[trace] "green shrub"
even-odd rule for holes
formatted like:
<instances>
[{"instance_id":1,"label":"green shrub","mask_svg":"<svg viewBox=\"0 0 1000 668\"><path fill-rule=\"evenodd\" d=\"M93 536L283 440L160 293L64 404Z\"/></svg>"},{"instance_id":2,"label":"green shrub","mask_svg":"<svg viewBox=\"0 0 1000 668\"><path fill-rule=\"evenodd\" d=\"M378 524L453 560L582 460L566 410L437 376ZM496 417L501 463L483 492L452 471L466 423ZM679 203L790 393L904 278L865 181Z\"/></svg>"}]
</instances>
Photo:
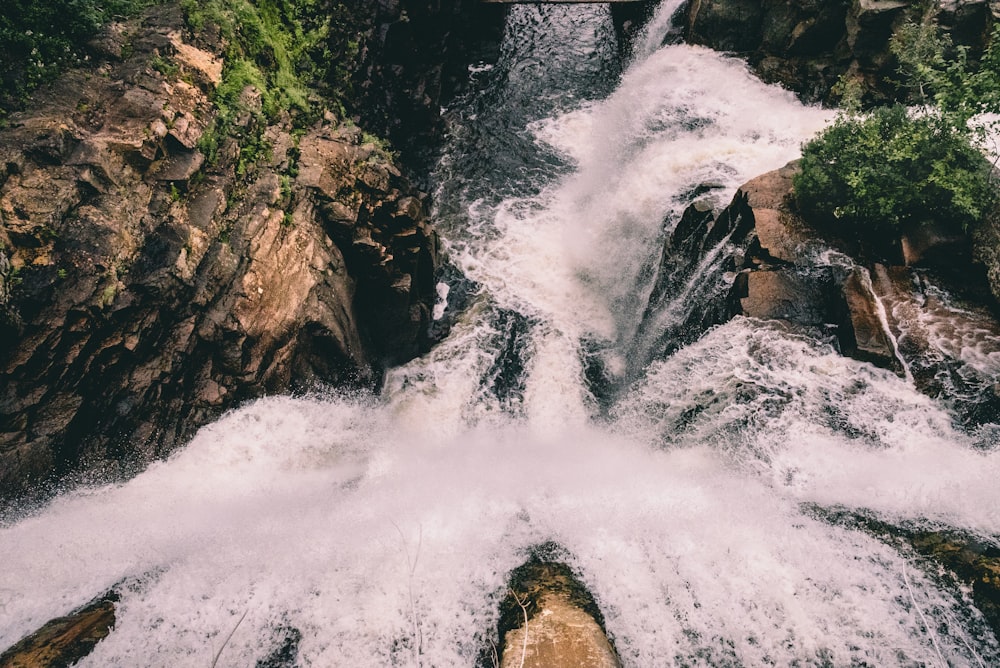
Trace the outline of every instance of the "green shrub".
<instances>
[{"instance_id":1,"label":"green shrub","mask_svg":"<svg viewBox=\"0 0 1000 668\"><path fill-rule=\"evenodd\" d=\"M971 63L966 47L956 46L936 28L930 13L922 23L902 25L891 42L910 101L922 106L910 111L901 105L878 108L864 116L853 106L803 148L802 171L793 180L799 208L814 221L836 225L842 233L881 248L896 234L931 220L961 232L980 221L998 205L997 185L993 167L979 148L998 127L992 113L1000 112L1000 25L995 30L979 63Z\"/></svg>"},{"instance_id":2,"label":"green shrub","mask_svg":"<svg viewBox=\"0 0 1000 668\"><path fill-rule=\"evenodd\" d=\"M803 147L802 170L794 179L796 199L800 209L813 221L836 225L846 235L869 241L884 239L887 234L906 230L922 223L934 221L963 231L983 217L996 202L995 185L991 177L992 165L973 143L969 132L958 128L940 115L932 113L914 114L898 105L876 109L869 116L845 115Z\"/></svg>"}]
</instances>

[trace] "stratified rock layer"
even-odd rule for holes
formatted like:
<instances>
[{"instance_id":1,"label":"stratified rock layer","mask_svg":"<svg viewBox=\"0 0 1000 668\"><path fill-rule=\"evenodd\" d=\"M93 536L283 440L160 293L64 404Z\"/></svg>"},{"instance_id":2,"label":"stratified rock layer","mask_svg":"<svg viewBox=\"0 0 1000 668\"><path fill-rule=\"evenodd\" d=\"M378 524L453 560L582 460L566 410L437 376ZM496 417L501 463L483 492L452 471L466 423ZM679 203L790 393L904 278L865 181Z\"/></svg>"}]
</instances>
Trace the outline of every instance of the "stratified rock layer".
<instances>
[{"instance_id":1,"label":"stratified rock layer","mask_svg":"<svg viewBox=\"0 0 1000 668\"><path fill-rule=\"evenodd\" d=\"M214 113L209 97L221 74L221 57L202 42L199 49L183 41L179 8L164 7L125 27L130 39L127 59L112 48L93 70L68 72L0 133L0 397L0 498L17 496L42 481L79 470L124 473L170 451L202 424L241 401L267 393L326 386L376 388L384 364L405 360L427 348L426 330L435 296L436 238L425 219L424 196L410 187L380 148L363 142L360 129L338 125L332 117L293 137L289 122L259 129L271 149L246 174L235 174L241 147L225 137L211 166L198 147ZM243 97L251 105L258 96L249 88Z\"/></svg>"}]
</instances>

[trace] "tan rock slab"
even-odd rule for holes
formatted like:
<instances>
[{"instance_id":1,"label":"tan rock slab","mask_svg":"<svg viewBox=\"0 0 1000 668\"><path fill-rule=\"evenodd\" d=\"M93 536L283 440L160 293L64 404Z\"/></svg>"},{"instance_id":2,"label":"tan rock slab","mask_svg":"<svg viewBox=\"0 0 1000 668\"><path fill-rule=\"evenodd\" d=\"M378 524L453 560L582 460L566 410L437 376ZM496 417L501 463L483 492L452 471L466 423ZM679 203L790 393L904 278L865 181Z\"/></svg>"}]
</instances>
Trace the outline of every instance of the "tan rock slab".
<instances>
[{"instance_id":1,"label":"tan rock slab","mask_svg":"<svg viewBox=\"0 0 1000 668\"><path fill-rule=\"evenodd\" d=\"M570 603L566 596L553 595L543 598L541 608L526 626L510 631L506 636L504 653L500 668L618 668L620 665L602 629L590 615Z\"/></svg>"}]
</instances>

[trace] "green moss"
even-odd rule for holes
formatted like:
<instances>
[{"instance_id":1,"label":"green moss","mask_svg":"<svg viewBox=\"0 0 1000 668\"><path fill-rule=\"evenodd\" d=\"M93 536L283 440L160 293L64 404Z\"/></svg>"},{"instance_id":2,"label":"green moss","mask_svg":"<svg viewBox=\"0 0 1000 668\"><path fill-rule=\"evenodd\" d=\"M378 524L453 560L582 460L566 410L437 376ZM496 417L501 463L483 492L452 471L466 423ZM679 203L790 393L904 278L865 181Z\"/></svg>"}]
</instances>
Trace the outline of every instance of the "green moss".
<instances>
[{"instance_id":1,"label":"green moss","mask_svg":"<svg viewBox=\"0 0 1000 668\"><path fill-rule=\"evenodd\" d=\"M318 118L321 104L312 91L327 78L325 73L328 66L326 44L334 14L329 3L316 0L260 0L256 3L245 0L181 0L188 27L196 34L210 24L217 25L226 47L224 76L214 95L217 117L202 139L200 147L212 163L217 160L219 148L227 137L235 138L240 147L237 170L242 175L271 150L262 139L263 127L287 113L301 127ZM254 104L244 92L251 86L260 95L259 104Z\"/></svg>"},{"instance_id":2,"label":"green moss","mask_svg":"<svg viewBox=\"0 0 1000 668\"><path fill-rule=\"evenodd\" d=\"M175 63L158 55L155 55L150 62L151 67L166 77L171 78L176 76L180 70L179 66Z\"/></svg>"}]
</instances>

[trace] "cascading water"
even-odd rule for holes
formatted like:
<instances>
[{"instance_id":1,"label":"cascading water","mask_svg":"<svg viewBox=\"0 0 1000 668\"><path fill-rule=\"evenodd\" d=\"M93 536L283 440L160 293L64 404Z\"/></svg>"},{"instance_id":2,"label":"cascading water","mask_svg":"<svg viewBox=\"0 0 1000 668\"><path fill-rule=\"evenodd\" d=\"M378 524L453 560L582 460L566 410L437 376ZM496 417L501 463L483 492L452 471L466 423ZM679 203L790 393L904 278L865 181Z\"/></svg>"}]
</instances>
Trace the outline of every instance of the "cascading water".
<instances>
[{"instance_id":1,"label":"cascading water","mask_svg":"<svg viewBox=\"0 0 1000 668\"><path fill-rule=\"evenodd\" d=\"M598 355L606 382L621 382L645 305L665 225L673 225L695 186L709 180L729 195L742 180L785 163L829 116L753 79L736 60L650 36L613 91L616 67L607 6L515 7L499 64L477 70L475 90L451 110L455 131L438 175L438 219L453 261L478 287L449 337L426 356L390 373L382 398L271 398L252 403L203 429L186 448L126 484L69 492L31 516L8 521L0 531L0 647L117 584L121 597L116 628L81 666L250 666L282 647L298 653L299 666L471 665L492 638L507 576L538 543L556 542L603 608L609 632L626 666L895 665L997 665L1000 647L963 590L948 586L865 533L824 522L807 510L815 506L863 509L888 521L1000 534L1000 453L976 450L945 409L890 372L844 358L828 346L765 323L738 318L650 366L602 411L590 369ZM651 25L662 26L677 2L667 2Z\"/></svg>"}]
</instances>

